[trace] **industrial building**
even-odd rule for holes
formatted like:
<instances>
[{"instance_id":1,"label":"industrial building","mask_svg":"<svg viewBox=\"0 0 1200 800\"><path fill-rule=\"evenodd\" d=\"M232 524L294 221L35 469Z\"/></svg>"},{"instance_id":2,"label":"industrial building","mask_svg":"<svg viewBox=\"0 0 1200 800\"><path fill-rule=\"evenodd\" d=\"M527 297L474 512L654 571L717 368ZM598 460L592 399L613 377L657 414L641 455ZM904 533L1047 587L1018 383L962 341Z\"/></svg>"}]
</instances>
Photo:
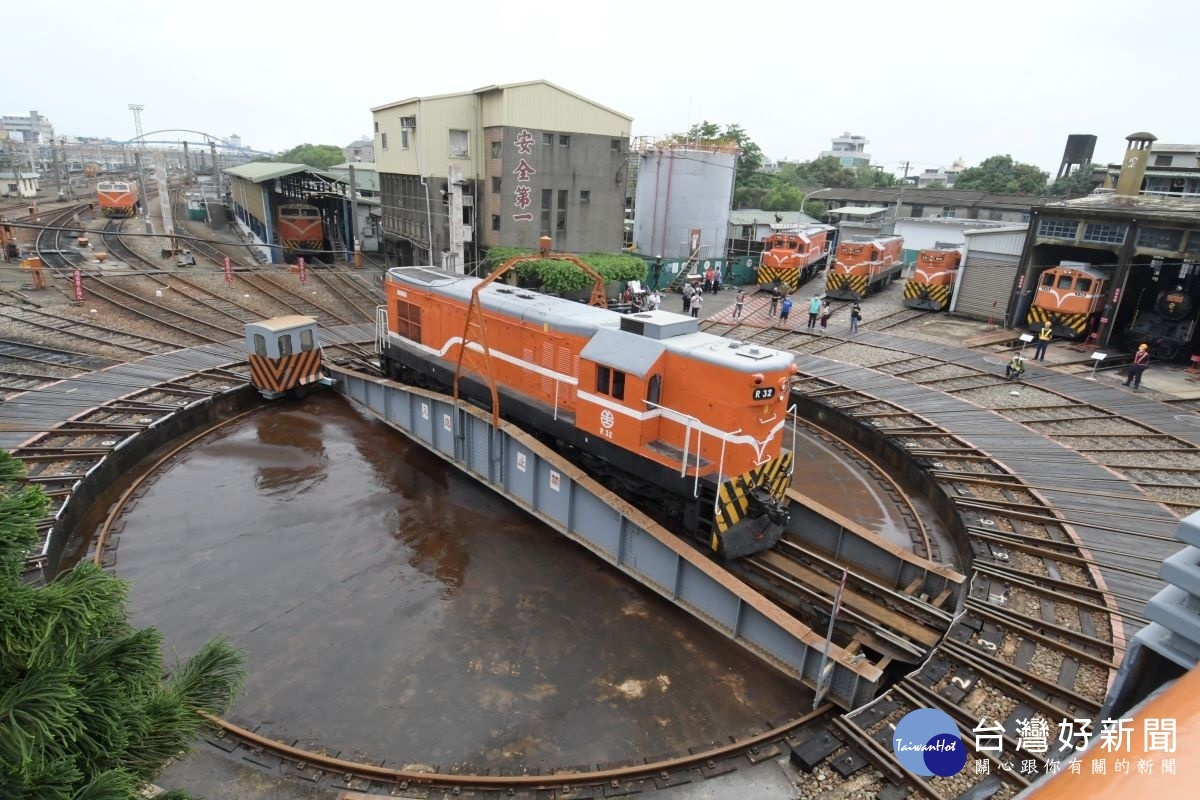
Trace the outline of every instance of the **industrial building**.
<instances>
[{"instance_id":1,"label":"industrial building","mask_svg":"<svg viewBox=\"0 0 1200 800\"><path fill-rule=\"evenodd\" d=\"M1107 296L1103 310L1089 321L1087 340L1099 347L1127 347L1142 342L1150 344L1152 356L1183 359L1197 351L1196 320L1200 298L1200 197L1173 196L1146 189L1155 136L1141 131L1126 137L1129 145L1114 191L1102 190L1081 198L1042 205L1033 209L1019 271L1011 286L1010 308L1012 324L1021 325L1030 308L1040 274L1045 268L1067 261L1090 264L1108 277Z\"/></svg>"},{"instance_id":2,"label":"industrial building","mask_svg":"<svg viewBox=\"0 0 1200 800\"><path fill-rule=\"evenodd\" d=\"M403 265L432 264L462 271L479 262L486 248L501 246L535 248L541 235L553 237L555 250L579 253L620 250L622 243L630 117L541 79L529 82L488 86L469 92L408 99L374 108L374 154L380 182L383 238L387 263Z\"/></svg>"},{"instance_id":3,"label":"industrial building","mask_svg":"<svg viewBox=\"0 0 1200 800\"><path fill-rule=\"evenodd\" d=\"M223 170L230 178L230 198L234 217L243 233L256 245L253 249L261 260L280 264L299 255L335 259L349 257L348 243L352 241L348 196L345 187L335 175L306 165L269 162L253 162ZM298 252L279 231L279 213L282 205L300 203L314 208L321 221L321 243L309 252Z\"/></svg>"},{"instance_id":4,"label":"industrial building","mask_svg":"<svg viewBox=\"0 0 1200 800\"><path fill-rule=\"evenodd\" d=\"M825 204L827 212L846 207L882 207L889 210L889 216L921 218L944 218L973 219L1011 223L1028 223L1030 207L1044 202L1044 197L1038 195L993 193L980 191L941 189L924 189L909 187L894 187L873 189L850 189L836 188L820 190L820 194L813 193L811 200Z\"/></svg>"}]
</instances>

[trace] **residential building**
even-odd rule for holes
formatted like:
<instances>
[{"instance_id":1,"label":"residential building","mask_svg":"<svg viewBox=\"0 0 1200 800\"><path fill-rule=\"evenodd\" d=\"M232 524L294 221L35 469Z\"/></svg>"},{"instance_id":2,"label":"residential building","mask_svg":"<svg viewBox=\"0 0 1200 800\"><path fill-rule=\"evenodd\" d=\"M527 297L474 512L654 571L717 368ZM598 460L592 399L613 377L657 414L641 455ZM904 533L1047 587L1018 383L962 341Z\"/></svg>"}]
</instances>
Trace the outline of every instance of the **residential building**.
<instances>
[{"instance_id":1,"label":"residential building","mask_svg":"<svg viewBox=\"0 0 1200 800\"><path fill-rule=\"evenodd\" d=\"M374 162L374 141L364 137L354 141L343 148L343 155L347 162Z\"/></svg>"},{"instance_id":2,"label":"residential building","mask_svg":"<svg viewBox=\"0 0 1200 800\"><path fill-rule=\"evenodd\" d=\"M832 157L838 159L842 166L852 169L856 169L860 166L870 166L870 155L865 152L865 148L869 141L866 137L845 132L842 136L833 138L831 149L820 153L820 157Z\"/></svg>"},{"instance_id":3,"label":"residential building","mask_svg":"<svg viewBox=\"0 0 1200 800\"><path fill-rule=\"evenodd\" d=\"M1200 197L1200 144L1165 144L1155 141L1151 144L1150 155L1140 193L1148 196L1171 197ZM1108 164L1102 188L1115 188L1122 164Z\"/></svg>"},{"instance_id":4,"label":"residential building","mask_svg":"<svg viewBox=\"0 0 1200 800\"><path fill-rule=\"evenodd\" d=\"M940 184L944 188L952 188L959 175L966 168L962 158L957 158L950 167L939 167L935 169L926 169L922 172L917 174L915 183L918 188L925 188L933 184Z\"/></svg>"},{"instance_id":5,"label":"residential building","mask_svg":"<svg viewBox=\"0 0 1200 800\"><path fill-rule=\"evenodd\" d=\"M10 134L15 132L21 133L24 141L29 142L49 144L53 141L54 133L53 127L49 120L34 110L27 116L6 116L0 117L0 127Z\"/></svg>"},{"instance_id":6,"label":"residential building","mask_svg":"<svg viewBox=\"0 0 1200 800\"><path fill-rule=\"evenodd\" d=\"M630 117L546 81L487 86L468 92L407 99L373 108L375 165L379 173L385 253L389 263L449 265L460 270L478 263L484 249L499 246L537 248L540 236L551 236L555 250L568 252L619 251L622 245Z\"/></svg>"}]
</instances>

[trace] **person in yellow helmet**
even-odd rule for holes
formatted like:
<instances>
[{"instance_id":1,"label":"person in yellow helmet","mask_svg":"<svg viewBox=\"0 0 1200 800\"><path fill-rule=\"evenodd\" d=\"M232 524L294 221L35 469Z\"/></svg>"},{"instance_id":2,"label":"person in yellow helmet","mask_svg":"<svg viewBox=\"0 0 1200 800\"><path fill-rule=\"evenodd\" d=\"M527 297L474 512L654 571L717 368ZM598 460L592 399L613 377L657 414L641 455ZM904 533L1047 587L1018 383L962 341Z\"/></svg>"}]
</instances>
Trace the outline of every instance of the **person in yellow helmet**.
<instances>
[{"instance_id":1,"label":"person in yellow helmet","mask_svg":"<svg viewBox=\"0 0 1200 800\"><path fill-rule=\"evenodd\" d=\"M1037 338L1033 360L1044 361L1046 350L1052 338L1052 323L1047 319L1037 334Z\"/></svg>"},{"instance_id":2,"label":"person in yellow helmet","mask_svg":"<svg viewBox=\"0 0 1200 800\"><path fill-rule=\"evenodd\" d=\"M1129 369L1127 379L1124 385L1129 386L1132 384L1134 391L1140 391L1140 386L1141 378L1148 365L1149 357L1148 344L1142 342L1139 347L1133 358L1133 362Z\"/></svg>"}]
</instances>

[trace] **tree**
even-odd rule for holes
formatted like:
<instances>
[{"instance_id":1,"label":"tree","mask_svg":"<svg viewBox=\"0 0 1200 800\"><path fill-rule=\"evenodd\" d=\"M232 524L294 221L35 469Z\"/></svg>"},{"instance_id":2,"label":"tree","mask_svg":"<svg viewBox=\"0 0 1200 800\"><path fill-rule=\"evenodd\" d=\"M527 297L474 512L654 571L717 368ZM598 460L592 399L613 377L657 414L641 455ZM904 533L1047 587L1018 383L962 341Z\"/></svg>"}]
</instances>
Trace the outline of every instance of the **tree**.
<instances>
[{"instance_id":1,"label":"tree","mask_svg":"<svg viewBox=\"0 0 1200 800\"><path fill-rule=\"evenodd\" d=\"M894 186L898 181L894 174L869 165L863 164L854 169L854 188L888 188Z\"/></svg>"},{"instance_id":2,"label":"tree","mask_svg":"<svg viewBox=\"0 0 1200 800\"><path fill-rule=\"evenodd\" d=\"M1014 161L1010 155L995 155L983 161L979 166L966 169L961 172L955 183L955 190L971 190L991 192L1018 193L1041 193L1045 191L1048 174L1032 165Z\"/></svg>"},{"instance_id":3,"label":"tree","mask_svg":"<svg viewBox=\"0 0 1200 800\"><path fill-rule=\"evenodd\" d=\"M706 120L692 126L686 135L676 134L669 138L677 142L694 142L702 144L727 145L736 145L739 150L736 168L735 188L745 185L751 176L757 174L762 165L763 157L761 149L740 125L728 124L722 129L718 124Z\"/></svg>"},{"instance_id":4,"label":"tree","mask_svg":"<svg viewBox=\"0 0 1200 800\"><path fill-rule=\"evenodd\" d=\"M1089 161L1080 166L1077 170L1068 175L1056 180L1048 189L1048 194L1056 196L1071 195L1082 195L1089 194L1101 182L1094 177L1092 163Z\"/></svg>"},{"instance_id":5,"label":"tree","mask_svg":"<svg viewBox=\"0 0 1200 800\"><path fill-rule=\"evenodd\" d=\"M323 170L345 161L344 153L340 147L329 145L314 145L306 143L297 146L276 156L273 160L277 162L303 164Z\"/></svg>"},{"instance_id":6,"label":"tree","mask_svg":"<svg viewBox=\"0 0 1200 800\"><path fill-rule=\"evenodd\" d=\"M766 192L761 202L761 209L771 211L800 211L805 198L805 192L793 186L785 184L780 184Z\"/></svg>"},{"instance_id":7,"label":"tree","mask_svg":"<svg viewBox=\"0 0 1200 800\"><path fill-rule=\"evenodd\" d=\"M184 753L204 723L198 712L226 714L243 682L242 656L224 641L212 640L164 680L160 633L153 628L135 629L126 620L125 607L128 585L88 562L62 574L46 586L31 586L20 580L25 557L37 541L36 528L47 507L47 498L38 486L22 484L23 466L8 453L0 450L0 796L8 800L130 800L170 759ZM177 800L187 795L172 791L165 796Z\"/></svg>"},{"instance_id":8,"label":"tree","mask_svg":"<svg viewBox=\"0 0 1200 800\"><path fill-rule=\"evenodd\" d=\"M926 189L945 189L947 188L945 183L941 181L934 181L921 188Z\"/></svg>"}]
</instances>

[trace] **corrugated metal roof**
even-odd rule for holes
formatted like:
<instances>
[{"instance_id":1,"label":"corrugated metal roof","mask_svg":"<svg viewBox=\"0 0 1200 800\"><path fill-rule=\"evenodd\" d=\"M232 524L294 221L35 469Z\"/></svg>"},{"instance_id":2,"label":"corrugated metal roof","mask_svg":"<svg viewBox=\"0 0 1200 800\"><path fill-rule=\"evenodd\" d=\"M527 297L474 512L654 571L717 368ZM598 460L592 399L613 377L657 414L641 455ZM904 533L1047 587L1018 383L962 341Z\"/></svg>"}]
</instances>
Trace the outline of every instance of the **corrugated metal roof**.
<instances>
[{"instance_id":1,"label":"corrugated metal roof","mask_svg":"<svg viewBox=\"0 0 1200 800\"><path fill-rule=\"evenodd\" d=\"M800 211L767 211L759 209L738 209L730 211L729 223L733 225L779 225L792 226L813 224L818 221Z\"/></svg>"},{"instance_id":2,"label":"corrugated metal roof","mask_svg":"<svg viewBox=\"0 0 1200 800\"><path fill-rule=\"evenodd\" d=\"M889 211L889 207L842 207L844 208L830 209L828 213L854 217L864 217Z\"/></svg>"},{"instance_id":3,"label":"corrugated metal roof","mask_svg":"<svg viewBox=\"0 0 1200 800\"><path fill-rule=\"evenodd\" d=\"M225 173L236 176L253 183L259 183L302 172L310 172L335 181L340 179L331 173L303 164L292 164L272 162L252 162L221 170Z\"/></svg>"},{"instance_id":4,"label":"corrugated metal roof","mask_svg":"<svg viewBox=\"0 0 1200 800\"><path fill-rule=\"evenodd\" d=\"M1009 226L993 228L989 228L966 230L962 231L964 236L979 236L991 234L1006 234L1019 232L1023 233L1028 231L1028 225L1022 225L1018 226Z\"/></svg>"},{"instance_id":5,"label":"corrugated metal roof","mask_svg":"<svg viewBox=\"0 0 1200 800\"><path fill-rule=\"evenodd\" d=\"M1200 199L1192 198L1171 198L1140 196L1126 196L1106 192L1069 200L1045 204L1041 209L1045 212L1052 212L1058 210L1123 212L1132 215L1148 215L1171 219L1184 218L1193 223L1200 212Z\"/></svg>"},{"instance_id":6,"label":"corrugated metal roof","mask_svg":"<svg viewBox=\"0 0 1200 800\"><path fill-rule=\"evenodd\" d=\"M927 189L904 187L904 201L913 204L960 206L992 208L1012 207L1025 209L1044 201L1045 197L1040 195L997 193L969 190L945 189ZM821 201L884 202L895 203L901 190L897 187L878 189L828 189L812 199Z\"/></svg>"}]
</instances>

